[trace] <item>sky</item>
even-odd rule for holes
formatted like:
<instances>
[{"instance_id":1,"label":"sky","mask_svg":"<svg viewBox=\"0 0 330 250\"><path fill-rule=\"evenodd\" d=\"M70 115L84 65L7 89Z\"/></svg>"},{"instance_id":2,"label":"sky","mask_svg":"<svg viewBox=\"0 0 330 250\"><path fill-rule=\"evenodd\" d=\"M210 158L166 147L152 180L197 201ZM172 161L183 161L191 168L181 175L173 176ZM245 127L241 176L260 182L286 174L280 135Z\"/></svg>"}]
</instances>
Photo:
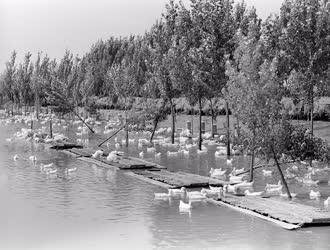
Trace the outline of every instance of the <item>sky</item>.
<instances>
[{"instance_id":1,"label":"sky","mask_svg":"<svg viewBox=\"0 0 330 250\"><path fill-rule=\"evenodd\" d=\"M35 56L40 51L47 54L52 58L58 59L62 57L66 49L69 49L75 54L81 55L89 50L92 44L101 39L105 40L111 36L125 36L131 34L142 34L151 27L155 20L159 18L168 0L0 0L0 73L5 67L5 63L10 57L12 51L16 50L18 54L17 59L21 61L25 53L29 51ZM255 6L260 17L264 19L271 13L278 13L283 0L244 0L250 6ZM182 0L186 5L189 0Z\"/></svg>"}]
</instances>

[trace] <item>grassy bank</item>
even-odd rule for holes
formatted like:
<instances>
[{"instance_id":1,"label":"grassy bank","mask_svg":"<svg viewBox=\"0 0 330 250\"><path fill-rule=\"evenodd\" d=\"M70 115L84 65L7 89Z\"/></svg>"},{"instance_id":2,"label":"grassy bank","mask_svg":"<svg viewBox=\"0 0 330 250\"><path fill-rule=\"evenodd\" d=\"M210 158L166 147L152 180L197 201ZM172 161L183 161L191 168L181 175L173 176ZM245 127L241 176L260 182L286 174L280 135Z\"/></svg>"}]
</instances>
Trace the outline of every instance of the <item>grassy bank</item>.
<instances>
[{"instance_id":1,"label":"grassy bank","mask_svg":"<svg viewBox=\"0 0 330 250\"><path fill-rule=\"evenodd\" d=\"M284 98L282 101L285 108L293 119L298 119L303 120L308 118L308 107L300 103L295 104L291 98ZM323 97L316 100L314 106L314 120L330 121L330 97ZM110 109L121 110L125 109L125 104L124 100L119 99L115 101L108 97L101 98L92 98L96 109ZM197 105L190 106L185 98L178 98L174 100L176 108L176 112L179 114L186 114L184 115L193 114L198 114L199 110ZM226 112L225 107L225 103L224 99L218 98L212 98L212 108L214 109L216 116L225 115ZM141 109L143 108L146 102L145 98L136 97L131 99L128 108ZM203 102L203 108L202 106L203 115L211 115L211 101L209 100ZM147 102L151 103L157 107L161 107L162 103L162 99L147 99ZM169 104L166 108L168 113L170 113L170 109Z\"/></svg>"}]
</instances>

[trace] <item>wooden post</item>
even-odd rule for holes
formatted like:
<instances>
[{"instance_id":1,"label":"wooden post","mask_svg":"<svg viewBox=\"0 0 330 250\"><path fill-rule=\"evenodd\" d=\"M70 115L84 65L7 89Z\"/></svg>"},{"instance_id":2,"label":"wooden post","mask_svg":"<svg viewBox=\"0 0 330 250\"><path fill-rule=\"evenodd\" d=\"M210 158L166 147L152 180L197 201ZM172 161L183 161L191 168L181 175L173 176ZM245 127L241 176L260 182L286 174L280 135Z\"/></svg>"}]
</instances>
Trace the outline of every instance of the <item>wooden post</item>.
<instances>
[{"instance_id":1,"label":"wooden post","mask_svg":"<svg viewBox=\"0 0 330 250\"><path fill-rule=\"evenodd\" d=\"M229 124L230 126L229 115L229 106L227 101L226 104L226 110L227 126L227 156L230 156L231 152L230 151L230 131Z\"/></svg>"},{"instance_id":2,"label":"wooden post","mask_svg":"<svg viewBox=\"0 0 330 250\"><path fill-rule=\"evenodd\" d=\"M31 119L30 128L32 131L33 127L33 119Z\"/></svg>"}]
</instances>

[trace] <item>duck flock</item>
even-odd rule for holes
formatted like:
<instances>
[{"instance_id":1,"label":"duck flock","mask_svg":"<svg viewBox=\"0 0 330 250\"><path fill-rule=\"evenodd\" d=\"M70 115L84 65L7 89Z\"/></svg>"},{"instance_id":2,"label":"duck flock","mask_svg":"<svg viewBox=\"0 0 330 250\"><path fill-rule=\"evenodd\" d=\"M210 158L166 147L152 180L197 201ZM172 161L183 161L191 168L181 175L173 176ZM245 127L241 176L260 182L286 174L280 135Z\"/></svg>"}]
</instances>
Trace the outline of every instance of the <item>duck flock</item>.
<instances>
[{"instance_id":1,"label":"duck flock","mask_svg":"<svg viewBox=\"0 0 330 250\"><path fill-rule=\"evenodd\" d=\"M263 169L259 172L266 182L262 190L255 190L255 182L247 182L247 169L234 167L235 156L243 156L243 146L231 146L230 150L234 158L226 158L227 149L224 143L226 137L222 136L212 137L211 133L203 133L203 144L201 150L198 149L198 137L193 137L188 129L181 129L176 135L174 144L171 143L171 128L163 127L155 131L155 136L152 144L149 140L152 132L138 130L137 125L131 125L129 135L128 144L137 148L139 157L159 161L163 156L169 159L184 159L194 155L210 157L210 148L215 149L214 157L224 161L224 168L209 168L209 177L227 181L231 183L222 188L212 187L198 191L189 191L185 189L169 189L167 193L154 195L156 199L166 199L180 197L185 199L180 200L180 209L192 209L193 203L203 201L207 197L221 196L227 193L250 196L279 196L284 197L288 196L283 191L283 186L280 180L277 184L266 183L267 181L274 180L275 174L270 168ZM85 146L91 146L89 140L89 128L80 120L73 120L61 119L52 114L45 114L41 113L38 120L33 116L18 115L0 120L1 124L7 126L19 124L20 129L11 137L7 138L6 142L11 143L17 140L24 140L51 145L55 143L68 142L68 130L75 133L70 135L71 139L75 138L77 144ZM323 184L329 185L330 168L326 166L320 167L318 162L313 161L313 168L306 163L292 164L285 169L285 177L289 184L298 185L307 191L310 199L328 198L324 201L324 207L328 207L330 198L322 195L318 187ZM105 123L90 117L84 121L88 126L93 129L98 137L103 139L114 133L122 126L122 122L117 118L110 120ZM110 153L105 154L105 150L98 148L92 156L94 158L105 157L109 161L117 161L119 156L125 153L119 150L127 143L123 135L114 138L105 144ZM49 175L57 175L58 169L54 163L39 164L40 170ZM69 175L78 170L75 168L63 170L63 174ZM50 138L49 127L50 121L52 121L54 136ZM28 159L37 166L37 157L32 155ZM22 157L14 154L13 161L19 161ZM29 128L32 122L39 125L33 129ZM297 196L293 192L292 197Z\"/></svg>"}]
</instances>

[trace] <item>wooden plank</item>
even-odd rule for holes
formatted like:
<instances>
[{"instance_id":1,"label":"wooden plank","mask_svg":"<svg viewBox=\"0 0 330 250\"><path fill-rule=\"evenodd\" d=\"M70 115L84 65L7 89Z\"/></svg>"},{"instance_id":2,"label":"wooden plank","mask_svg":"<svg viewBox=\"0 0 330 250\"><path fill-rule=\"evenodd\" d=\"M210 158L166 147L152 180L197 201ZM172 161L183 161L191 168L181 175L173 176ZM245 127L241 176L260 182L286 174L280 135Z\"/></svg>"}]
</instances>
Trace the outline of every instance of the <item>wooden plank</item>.
<instances>
[{"instance_id":1,"label":"wooden plank","mask_svg":"<svg viewBox=\"0 0 330 250\"><path fill-rule=\"evenodd\" d=\"M129 176L133 177L145 182L158 186L168 189L168 188L172 188L174 187L168 184L157 181L154 180L146 177L142 175L137 174L136 172L126 171L124 173Z\"/></svg>"},{"instance_id":2,"label":"wooden plank","mask_svg":"<svg viewBox=\"0 0 330 250\"><path fill-rule=\"evenodd\" d=\"M161 169L166 169L166 167L164 166L162 166L156 163L146 161L146 160L134 157L129 157L130 159L135 160L139 162L141 162L145 164L147 166L151 166Z\"/></svg>"},{"instance_id":3,"label":"wooden plank","mask_svg":"<svg viewBox=\"0 0 330 250\"><path fill-rule=\"evenodd\" d=\"M231 195L227 195L219 200L229 205L252 211L257 213L283 222L301 226L306 226L310 225L323 224L330 225L330 212L321 210L314 207L296 203L291 201L283 200L279 200L272 198L250 197L245 196L241 197Z\"/></svg>"},{"instance_id":4,"label":"wooden plank","mask_svg":"<svg viewBox=\"0 0 330 250\"><path fill-rule=\"evenodd\" d=\"M225 183L223 181L209 178L210 177L205 177L188 173L180 172L170 172L165 170L161 170L157 172L146 171L142 172L135 173L137 174L163 183L166 183L172 186L176 187L199 188L203 187L207 187L211 184L212 185L216 184L215 185L221 186Z\"/></svg>"},{"instance_id":5,"label":"wooden plank","mask_svg":"<svg viewBox=\"0 0 330 250\"><path fill-rule=\"evenodd\" d=\"M146 168L146 165L143 163L136 161L133 160L128 158L124 159L126 158L121 158L119 161L120 164L123 165L123 168L133 169L136 168L142 169L140 168ZM151 168L151 167L152 166L148 167Z\"/></svg>"},{"instance_id":6,"label":"wooden plank","mask_svg":"<svg viewBox=\"0 0 330 250\"><path fill-rule=\"evenodd\" d=\"M208 202L215 205L221 206L225 206L237 211L243 213L259 218L264 220L269 221L285 229L289 230L293 230L297 229L301 227L301 225L295 225L281 221L277 220L272 218L258 213L251 210L246 209L234 206L230 204L222 202L223 201L217 201L213 199L208 198L207 201Z\"/></svg>"},{"instance_id":7,"label":"wooden plank","mask_svg":"<svg viewBox=\"0 0 330 250\"><path fill-rule=\"evenodd\" d=\"M82 147L84 146L73 143L55 143L49 148L57 150L63 150L75 148L84 148Z\"/></svg>"},{"instance_id":8,"label":"wooden plank","mask_svg":"<svg viewBox=\"0 0 330 250\"><path fill-rule=\"evenodd\" d=\"M92 153L91 154L91 150L81 149L74 148L66 150L72 153L74 153L81 156L82 157L91 157Z\"/></svg>"},{"instance_id":9,"label":"wooden plank","mask_svg":"<svg viewBox=\"0 0 330 250\"><path fill-rule=\"evenodd\" d=\"M108 164L109 163L105 163L96 159L88 157L78 157L80 158L76 158L85 162L87 162L92 163L105 168L119 170L119 168L117 166Z\"/></svg>"}]
</instances>

